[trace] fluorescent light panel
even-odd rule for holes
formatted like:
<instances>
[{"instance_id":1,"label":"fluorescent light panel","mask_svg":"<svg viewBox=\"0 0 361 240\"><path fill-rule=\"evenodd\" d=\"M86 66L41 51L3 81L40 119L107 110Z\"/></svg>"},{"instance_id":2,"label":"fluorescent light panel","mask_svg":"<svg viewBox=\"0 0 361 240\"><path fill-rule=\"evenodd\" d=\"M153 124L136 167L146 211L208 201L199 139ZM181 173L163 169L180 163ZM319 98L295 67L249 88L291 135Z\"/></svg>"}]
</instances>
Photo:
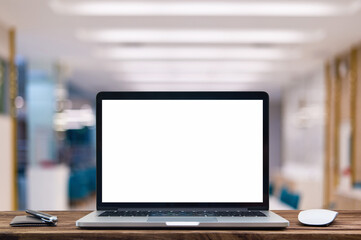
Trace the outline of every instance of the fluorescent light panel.
<instances>
[{"instance_id":1,"label":"fluorescent light panel","mask_svg":"<svg viewBox=\"0 0 361 240\"><path fill-rule=\"evenodd\" d=\"M113 75L115 79L120 81L127 82L150 82L176 83L191 83L195 82L200 83L213 83L224 82L252 83L262 81L269 79L269 80L274 78L274 76L259 74L253 74L243 73L239 74L219 73L218 74L214 73L209 74L205 73L179 73L175 74L163 73L148 74L136 73L132 73L130 74L115 74Z\"/></svg>"},{"instance_id":2,"label":"fluorescent light panel","mask_svg":"<svg viewBox=\"0 0 361 240\"><path fill-rule=\"evenodd\" d=\"M276 17L280 16L285 17L309 17L343 15L355 13L360 7L359 0L342 0L337 1L333 0L302 0L254 1L166 1L118 1L100 0L96 1L62 0L52 0L50 3L51 8L55 11L62 14L96 16L267 16Z\"/></svg>"},{"instance_id":3,"label":"fluorescent light panel","mask_svg":"<svg viewBox=\"0 0 361 240\"><path fill-rule=\"evenodd\" d=\"M225 47L221 48L203 47L115 47L113 48L102 48L95 52L96 56L103 58L123 60L177 60L181 59L186 60L264 60L287 59L295 59L303 57L301 53L292 49L282 48L269 48L259 47L255 48L241 47Z\"/></svg>"},{"instance_id":4,"label":"fluorescent light panel","mask_svg":"<svg viewBox=\"0 0 361 240\"><path fill-rule=\"evenodd\" d=\"M91 42L114 43L128 42L135 43L216 43L232 43L236 44L245 43L275 43L279 44L290 43L303 43L319 41L324 38L324 33L320 31L307 32L303 31L270 29L266 30L206 30L202 29L184 30L180 30L136 29L110 29L106 30L79 30L76 35L78 39Z\"/></svg>"},{"instance_id":5,"label":"fluorescent light panel","mask_svg":"<svg viewBox=\"0 0 361 240\"><path fill-rule=\"evenodd\" d=\"M234 73L271 72L291 71L290 66L287 62L281 63L276 63L268 61L125 61L127 62L113 63L109 63L104 66L105 70L122 73L203 73L221 72L224 73Z\"/></svg>"},{"instance_id":6,"label":"fluorescent light panel","mask_svg":"<svg viewBox=\"0 0 361 240\"><path fill-rule=\"evenodd\" d=\"M193 82L181 83L171 83L165 82L161 83L143 82L119 82L119 85L122 90L139 91L186 91L184 90L191 91L197 90L200 91L227 91L234 90L232 91L239 90L264 90L264 83L248 83L226 82L219 82L210 84L204 83ZM260 86L256 89L255 86ZM273 87L275 85L272 83ZM116 83L113 85L117 85Z\"/></svg>"}]
</instances>

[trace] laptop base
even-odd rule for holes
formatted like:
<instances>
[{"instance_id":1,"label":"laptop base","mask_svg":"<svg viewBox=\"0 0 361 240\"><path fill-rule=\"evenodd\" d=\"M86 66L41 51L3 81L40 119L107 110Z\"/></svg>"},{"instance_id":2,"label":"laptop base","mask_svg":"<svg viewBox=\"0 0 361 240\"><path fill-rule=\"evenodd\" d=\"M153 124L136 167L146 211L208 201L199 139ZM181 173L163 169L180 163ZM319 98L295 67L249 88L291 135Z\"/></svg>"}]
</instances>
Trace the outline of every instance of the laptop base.
<instances>
[{"instance_id":1,"label":"laptop base","mask_svg":"<svg viewBox=\"0 0 361 240\"><path fill-rule=\"evenodd\" d=\"M163 217L121 217L117 216L111 217L99 217L99 215L105 211L95 211L76 221L76 226L82 228L284 228L289 226L289 221L270 211L262 211L267 217L185 217L181 216Z\"/></svg>"}]
</instances>

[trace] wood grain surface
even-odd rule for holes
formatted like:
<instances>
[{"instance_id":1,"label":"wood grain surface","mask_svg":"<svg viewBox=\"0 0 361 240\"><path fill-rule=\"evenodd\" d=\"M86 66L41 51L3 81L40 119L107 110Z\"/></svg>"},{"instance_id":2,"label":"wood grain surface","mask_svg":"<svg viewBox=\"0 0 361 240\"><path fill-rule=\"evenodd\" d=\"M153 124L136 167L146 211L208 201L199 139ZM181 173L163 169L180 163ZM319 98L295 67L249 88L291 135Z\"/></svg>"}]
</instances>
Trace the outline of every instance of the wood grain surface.
<instances>
[{"instance_id":1,"label":"wood grain surface","mask_svg":"<svg viewBox=\"0 0 361 240\"><path fill-rule=\"evenodd\" d=\"M39 240L46 239L122 239L155 239L159 240L172 239L197 239L201 240L206 239L224 239L228 240L239 239L275 239L279 240L284 239L361 239L361 211L339 211L339 215L332 225L328 227L310 227L304 226L298 222L297 218L299 211L273 211L290 221L290 226L282 230L207 230L195 229L191 230L179 229L141 230L123 229L101 229L94 230L80 229L75 226L75 221L80 218L89 213L85 211L68 211L48 212L51 214L58 216L59 222L57 227L10 227L9 223L16 215L25 215L24 212L0 212L0 239L35 239Z\"/></svg>"}]
</instances>

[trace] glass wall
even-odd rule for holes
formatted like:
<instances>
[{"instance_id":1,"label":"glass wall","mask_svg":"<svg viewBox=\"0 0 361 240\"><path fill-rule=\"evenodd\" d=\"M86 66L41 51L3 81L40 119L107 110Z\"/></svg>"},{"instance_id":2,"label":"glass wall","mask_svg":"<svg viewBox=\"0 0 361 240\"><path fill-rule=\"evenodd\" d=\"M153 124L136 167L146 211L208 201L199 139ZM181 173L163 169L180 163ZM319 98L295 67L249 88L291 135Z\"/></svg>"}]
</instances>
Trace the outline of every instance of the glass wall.
<instances>
[{"instance_id":1,"label":"glass wall","mask_svg":"<svg viewBox=\"0 0 361 240\"><path fill-rule=\"evenodd\" d=\"M359 208L360 172L359 149L359 93L361 32L356 32L354 26L361 21L361 11L355 8L352 1L298 1L292 5L286 1L222 1L113 1L59 0L47 1L3 0L0 4L0 131L0 149L3 159L0 163L0 191L9 197L0 198L0 209L95 209L96 185L95 152L95 96L100 91L267 91L270 96L270 209L341 208ZM309 11L313 3L323 7ZM11 74L11 65L16 64L16 73ZM16 40L10 37L10 31L15 31ZM16 56L11 51L15 43ZM11 114L14 107L16 115Z\"/></svg>"}]
</instances>

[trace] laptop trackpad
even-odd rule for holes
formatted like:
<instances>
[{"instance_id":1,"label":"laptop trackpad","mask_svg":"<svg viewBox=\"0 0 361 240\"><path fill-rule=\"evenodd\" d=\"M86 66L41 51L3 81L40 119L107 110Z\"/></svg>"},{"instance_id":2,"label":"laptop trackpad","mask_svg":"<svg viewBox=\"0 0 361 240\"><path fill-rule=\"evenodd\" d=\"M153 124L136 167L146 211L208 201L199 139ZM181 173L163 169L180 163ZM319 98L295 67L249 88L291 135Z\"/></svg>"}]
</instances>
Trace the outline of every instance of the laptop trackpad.
<instances>
[{"instance_id":1,"label":"laptop trackpad","mask_svg":"<svg viewBox=\"0 0 361 240\"><path fill-rule=\"evenodd\" d=\"M148 220L148 222L218 222L217 219L218 218L208 217L199 218L195 217L149 217Z\"/></svg>"}]
</instances>

